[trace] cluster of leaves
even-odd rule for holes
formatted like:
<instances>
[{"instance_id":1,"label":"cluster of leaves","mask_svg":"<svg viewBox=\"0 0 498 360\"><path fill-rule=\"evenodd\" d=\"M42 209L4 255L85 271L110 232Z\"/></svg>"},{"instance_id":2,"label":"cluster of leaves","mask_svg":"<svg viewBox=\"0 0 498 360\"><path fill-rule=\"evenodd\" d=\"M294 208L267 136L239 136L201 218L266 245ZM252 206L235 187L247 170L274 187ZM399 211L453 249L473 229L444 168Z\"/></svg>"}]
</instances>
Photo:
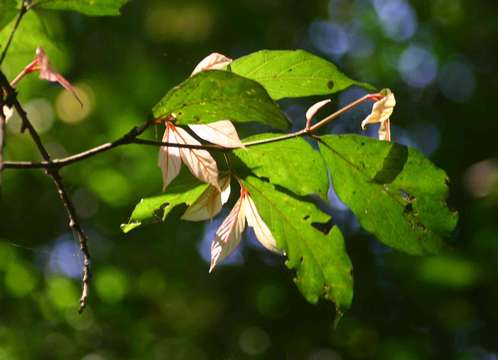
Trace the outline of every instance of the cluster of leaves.
<instances>
[{"instance_id":1,"label":"cluster of leaves","mask_svg":"<svg viewBox=\"0 0 498 360\"><path fill-rule=\"evenodd\" d=\"M232 150L222 146L223 156L215 157L217 170L215 179L200 181L199 176L186 158L194 151L177 152L196 177L178 168L175 179L166 176L167 189L157 196L142 199L135 208L128 223L121 227L125 233L144 224L163 221L176 206L198 206L202 199L211 198L215 190L223 193L223 187L237 180L241 188L240 200L233 209L254 207L258 209L246 217L260 239L272 240L276 249L287 257L286 266L296 271L296 284L307 300L315 304L322 296L334 302L339 311L350 307L353 294L352 264L348 256L342 234L329 215L320 210L313 200L313 194L326 201L329 187L333 185L340 199L351 208L364 228L387 246L412 254L436 253L455 225L457 216L446 207L447 181L446 174L415 150L396 144L353 135L313 135L308 141L301 137L287 138L283 141L262 141L282 136L281 132L268 132L243 139L242 144L261 142L256 146L240 147ZM353 80L340 72L334 64L304 51L275 51L263 50L234 60L214 70L198 72L168 92L152 110L156 119L167 119L166 126L178 133L187 134L180 126L185 125L193 126L229 120L234 123L258 122L277 131L286 132L291 124L276 101L287 98L331 95L354 85L372 88ZM28 4L29 9L39 8L77 11L87 15L116 15L126 0L36 0ZM43 25L35 12L28 12L20 32L25 31L11 47L12 56L24 62L22 55L33 40L53 53L58 50L44 43L43 37L31 35L42 33ZM0 37L0 42L4 45L14 23L19 3L14 0L1 0L0 6ZM227 201L226 197L206 214L212 216ZM190 207L183 217L192 220L192 211ZM195 139L183 144L203 144ZM237 220L239 234L244 226ZM333 183L329 184L329 172Z\"/></svg>"},{"instance_id":2,"label":"cluster of leaves","mask_svg":"<svg viewBox=\"0 0 498 360\"><path fill-rule=\"evenodd\" d=\"M229 174L240 182L241 192L248 191L265 225L269 228L278 248L287 258L286 267L296 270L295 282L307 300L315 304L322 296L334 302L339 310L350 307L353 294L352 264L348 256L341 231L336 225L330 227L331 217L319 209L311 199L316 195L326 201L329 185L328 171L338 196L355 213L364 229L370 232L386 245L411 254L426 254L438 251L444 238L449 235L456 223L456 214L447 209L446 200L448 194L446 174L415 150L396 144L355 135L334 135L314 136L307 142L302 136L273 142L264 141L282 136L277 132L254 135L241 141L246 145L259 144L225 152L225 159L219 157L218 166L221 174ZM334 64L304 51L275 51L263 50L240 58L215 70L197 73L169 91L153 110L155 118L174 120L175 125L210 124L227 118L235 123L255 121L279 130L289 130L289 121L276 102L281 99L333 94L353 85L368 86L352 80L339 71ZM166 191L156 196L142 199L134 210L128 223L121 227L125 233L144 224L163 221L176 206L195 206L210 190L209 186L185 172L171 182Z\"/></svg>"}]
</instances>

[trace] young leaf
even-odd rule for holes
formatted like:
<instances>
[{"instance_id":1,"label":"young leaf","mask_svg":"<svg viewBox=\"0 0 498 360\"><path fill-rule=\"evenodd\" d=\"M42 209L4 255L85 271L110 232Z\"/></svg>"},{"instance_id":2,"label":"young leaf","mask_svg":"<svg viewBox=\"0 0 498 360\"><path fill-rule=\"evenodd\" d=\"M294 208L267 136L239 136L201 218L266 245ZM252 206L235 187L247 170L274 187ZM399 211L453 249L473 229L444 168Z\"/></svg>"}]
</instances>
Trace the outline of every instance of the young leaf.
<instances>
[{"instance_id":1,"label":"young leaf","mask_svg":"<svg viewBox=\"0 0 498 360\"><path fill-rule=\"evenodd\" d=\"M163 183L163 192L167 187L179 173L181 168L182 161L180 155L180 149L178 148L165 146L160 148L159 153L158 165L162 171ZM172 143L178 143L174 129L174 127L167 122L164 135L162 141Z\"/></svg>"},{"instance_id":2,"label":"young leaf","mask_svg":"<svg viewBox=\"0 0 498 360\"><path fill-rule=\"evenodd\" d=\"M311 145L301 138L295 138L284 141L271 143L248 147L244 149L235 150L234 153L256 176L268 178L272 184L278 185L284 187L298 195L306 196L304 195L317 194L326 201L329 184L326 167L324 162L319 152L314 150ZM243 140L246 142L270 138L278 136L279 134L266 133L250 137Z\"/></svg>"},{"instance_id":3,"label":"young leaf","mask_svg":"<svg viewBox=\"0 0 498 360\"><path fill-rule=\"evenodd\" d=\"M90 16L115 16L120 15L120 10L122 6L128 2L128 0L56 0L34 0L33 7L55 10L64 10L75 11Z\"/></svg>"},{"instance_id":4,"label":"young leaf","mask_svg":"<svg viewBox=\"0 0 498 360\"><path fill-rule=\"evenodd\" d=\"M229 58L222 54L214 52L209 55L202 60L197 65L194 69L191 75L192 76L200 72L210 70L221 70L225 68L229 64L233 61Z\"/></svg>"},{"instance_id":5,"label":"young leaf","mask_svg":"<svg viewBox=\"0 0 498 360\"><path fill-rule=\"evenodd\" d=\"M208 186L207 184L201 183L184 169L176 179L171 183L166 192L156 196L141 199L134 209L127 224L122 224L121 229L125 234L139 226L145 224L163 221L170 212L177 206L183 204L190 205L199 199Z\"/></svg>"},{"instance_id":6,"label":"young leaf","mask_svg":"<svg viewBox=\"0 0 498 360\"><path fill-rule=\"evenodd\" d=\"M358 218L364 229L376 236L378 240L391 247L412 254L436 253L441 246L443 238L447 237L456 225L457 214L449 210L446 204L448 194L447 177L443 170L439 169L416 150L394 143L389 143L355 135L336 136L329 135L321 138L320 149L330 169L334 187L340 199L351 208Z\"/></svg>"},{"instance_id":7,"label":"young leaf","mask_svg":"<svg viewBox=\"0 0 498 360\"><path fill-rule=\"evenodd\" d=\"M222 223L216 232L216 236L211 245L211 263L209 271L210 273L217 264L229 255L237 247L240 242L241 236L245 228L245 208L244 204L245 198L241 196L236 203L229 214Z\"/></svg>"},{"instance_id":8,"label":"young leaf","mask_svg":"<svg viewBox=\"0 0 498 360\"><path fill-rule=\"evenodd\" d=\"M306 112L306 118L307 122L310 122L319 110L326 105L331 102L331 99L326 99L316 103L309 107L307 111Z\"/></svg>"},{"instance_id":9,"label":"young leaf","mask_svg":"<svg viewBox=\"0 0 498 360\"><path fill-rule=\"evenodd\" d=\"M16 0L0 0L0 30L2 30L9 22L15 18L17 11L17 4ZM0 43L0 51L2 50L5 45L5 43Z\"/></svg>"},{"instance_id":10,"label":"young leaf","mask_svg":"<svg viewBox=\"0 0 498 360\"><path fill-rule=\"evenodd\" d=\"M263 85L273 99L278 100L284 98L302 97L316 95L325 95L335 93L345 89L350 86L357 85L371 88L370 85L354 81L339 71L335 65L324 59L302 50L289 51L285 50L262 50L234 60L230 65L231 70L235 73L254 80Z\"/></svg>"},{"instance_id":11,"label":"young leaf","mask_svg":"<svg viewBox=\"0 0 498 360\"><path fill-rule=\"evenodd\" d=\"M56 30L53 24L49 21L45 20L33 11L28 11L24 16L11 45L2 67L9 78L13 78L22 68L33 60L33 55L38 47L43 47L52 60L60 71L64 69L65 54L61 51L59 47L54 45L49 36ZM0 45L5 46L5 45L14 25L15 21L11 21L0 33Z\"/></svg>"},{"instance_id":12,"label":"young leaf","mask_svg":"<svg viewBox=\"0 0 498 360\"><path fill-rule=\"evenodd\" d=\"M245 208L245 215L247 220L248 226L253 228L255 234L257 239L266 249L276 252L280 252L277 247L276 241L268 227L262 219L260 215L254 202L250 196L246 195L244 204Z\"/></svg>"},{"instance_id":13,"label":"young leaf","mask_svg":"<svg viewBox=\"0 0 498 360\"><path fill-rule=\"evenodd\" d=\"M225 119L235 122L245 122L256 121L285 131L289 125L288 121L283 113L277 105L268 95L263 87L256 82L226 71L212 70L198 73L186 80L168 92L163 98L153 109L153 114L157 119L171 115L175 116L176 124L184 125L208 123Z\"/></svg>"},{"instance_id":14,"label":"young leaf","mask_svg":"<svg viewBox=\"0 0 498 360\"><path fill-rule=\"evenodd\" d=\"M288 257L286 264L288 268L297 270L297 275L295 281L298 287L307 300L314 304L322 296L334 302L339 311L351 305L353 291L352 266L344 245L344 240L340 231L335 225L327 235L319 231L311 224L316 223L325 223L331 218L311 203L299 200L277 190L270 184L253 177L247 177L244 182L262 217L276 241L279 249L285 252Z\"/></svg>"},{"instance_id":15,"label":"young leaf","mask_svg":"<svg viewBox=\"0 0 498 360\"><path fill-rule=\"evenodd\" d=\"M220 189L218 182L218 172L217 163L208 151L195 149L183 148L179 148L180 155L182 160L193 175L202 181L210 184L216 188ZM202 145L198 141L181 128L170 125L174 129L176 138L179 144Z\"/></svg>"},{"instance_id":16,"label":"young leaf","mask_svg":"<svg viewBox=\"0 0 498 360\"><path fill-rule=\"evenodd\" d=\"M219 181L221 192L216 188L210 185L203 193L186 211L181 218L184 220L193 221L202 221L211 219L221 211L223 205L228 201L230 193L230 176L223 176Z\"/></svg>"},{"instance_id":17,"label":"young leaf","mask_svg":"<svg viewBox=\"0 0 498 360\"><path fill-rule=\"evenodd\" d=\"M222 120L207 124L195 125L189 125L190 129L199 137L214 144L220 145L227 148L237 148L244 147L240 140L237 132L235 128L231 122L227 120Z\"/></svg>"},{"instance_id":18,"label":"young leaf","mask_svg":"<svg viewBox=\"0 0 498 360\"><path fill-rule=\"evenodd\" d=\"M23 69L11 83L11 86L15 87L17 84L24 76L33 72L39 71L39 78L51 82L56 82L58 83L67 90L72 93L81 106L84 106L78 95L75 88L59 73L53 69L45 52L40 46L36 50L36 55L34 60Z\"/></svg>"},{"instance_id":19,"label":"young leaf","mask_svg":"<svg viewBox=\"0 0 498 360\"><path fill-rule=\"evenodd\" d=\"M376 123L380 123L379 131L378 132L379 136L379 140L391 141L390 128L390 120L389 118L392 114L396 103L394 95L389 89L385 89L381 92L386 93L382 98L374 103L371 113L362 121L361 126L363 130L365 129L368 124Z\"/></svg>"}]
</instances>

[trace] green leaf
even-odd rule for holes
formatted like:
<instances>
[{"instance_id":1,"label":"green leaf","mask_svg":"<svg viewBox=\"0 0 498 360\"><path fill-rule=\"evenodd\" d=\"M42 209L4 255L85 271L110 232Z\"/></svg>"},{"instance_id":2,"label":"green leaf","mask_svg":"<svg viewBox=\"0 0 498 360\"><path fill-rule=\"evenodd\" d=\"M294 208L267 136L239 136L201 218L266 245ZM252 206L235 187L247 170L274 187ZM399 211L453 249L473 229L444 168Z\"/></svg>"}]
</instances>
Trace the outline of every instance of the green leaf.
<instances>
[{"instance_id":1,"label":"green leaf","mask_svg":"<svg viewBox=\"0 0 498 360\"><path fill-rule=\"evenodd\" d=\"M335 190L340 198L355 213L364 229L373 234L386 245L411 254L435 253L441 248L443 238L447 237L455 227L457 220L457 214L449 210L446 203L448 194L447 177L444 171L438 168L416 150L397 144L354 135L337 136L329 135L321 138L320 149L330 169Z\"/></svg>"},{"instance_id":2,"label":"green leaf","mask_svg":"<svg viewBox=\"0 0 498 360\"><path fill-rule=\"evenodd\" d=\"M244 182L261 216L271 231L277 242L278 247L286 253L288 257L286 264L289 269L294 269L298 272L295 281L299 289L309 302L316 303L322 295L336 304L338 312L350 306L353 292L352 266L346 251L343 237L340 231L335 225L327 235L319 231L311 224L328 222L330 217L311 203L299 200L277 190L270 184L253 177L247 177Z\"/></svg>"},{"instance_id":3,"label":"green leaf","mask_svg":"<svg viewBox=\"0 0 498 360\"><path fill-rule=\"evenodd\" d=\"M325 95L335 93L353 85L357 85L372 88L370 85L354 81L339 71L333 63L302 50L289 51L285 50L262 50L234 60L229 66L233 72L256 81L263 85L273 99L301 97L316 95Z\"/></svg>"},{"instance_id":4,"label":"green leaf","mask_svg":"<svg viewBox=\"0 0 498 360\"><path fill-rule=\"evenodd\" d=\"M212 70L199 73L186 80L168 92L160 102L153 109L154 116L158 118L173 114L177 120L177 124L190 124L207 123L220 120L230 120L236 122L243 122L256 121L283 130L288 128L288 121L283 113L277 105L268 95L263 87L255 81L247 79L227 71Z\"/></svg>"},{"instance_id":5,"label":"green leaf","mask_svg":"<svg viewBox=\"0 0 498 360\"><path fill-rule=\"evenodd\" d=\"M302 138L298 137L284 141L258 145L236 150L233 152L256 176L268 178L271 183L285 188L298 195L304 196L312 194L317 194L321 197L326 200L328 191L329 184L326 166L319 152L313 149L311 145ZM243 140L246 142L270 138L279 136L279 134L266 133L253 136Z\"/></svg>"},{"instance_id":6,"label":"green leaf","mask_svg":"<svg viewBox=\"0 0 498 360\"><path fill-rule=\"evenodd\" d=\"M155 196L141 199L134 209L127 224L122 224L121 229L125 234L136 228L144 224L163 221L170 212L177 206L183 204L190 205L197 200L208 186L207 184L201 182L192 176L183 167L181 172L177 178L169 185L166 191L162 194Z\"/></svg>"},{"instance_id":7,"label":"green leaf","mask_svg":"<svg viewBox=\"0 0 498 360\"><path fill-rule=\"evenodd\" d=\"M43 47L55 69L60 73L65 65L65 57L62 51L52 42L51 38L53 35L50 21L45 21L34 12L30 11L25 15L18 28L2 67L9 77L14 77L18 73L35 58L36 47ZM13 21L0 32L0 44L4 47L14 25L15 21Z\"/></svg>"},{"instance_id":8,"label":"green leaf","mask_svg":"<svg viewBox=\"0 0 498 360\"><path fill-rule=\"evenodd\" d=\"M122 6L128 2L128 0L37 0L33 6L46 9L55 10L64 10L75 11L90 16L113 16L120 15L120 10Z\"/></svg>"},{"instance_id":9,"label":"green leaf","mask_svg":"<svg viewBox=\"0 0 498 360\"><path fill-rule=\"evenodd\" d=\"M0 30L2 30L9 22L15 18L17 11L17 4L16 0L0 0ZM3 41L0 45L1 45L0 50L3 49L4 44Z\"/></svg>"}]
</instances>

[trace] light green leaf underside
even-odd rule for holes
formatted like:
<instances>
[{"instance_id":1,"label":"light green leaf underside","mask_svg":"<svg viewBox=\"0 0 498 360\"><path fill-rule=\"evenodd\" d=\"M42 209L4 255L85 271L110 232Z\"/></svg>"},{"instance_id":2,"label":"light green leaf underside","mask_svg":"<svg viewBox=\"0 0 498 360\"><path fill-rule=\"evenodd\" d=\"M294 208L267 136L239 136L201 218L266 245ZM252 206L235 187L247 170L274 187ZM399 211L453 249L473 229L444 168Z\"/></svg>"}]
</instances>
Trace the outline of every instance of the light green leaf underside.
<instances>
[{"instance_id":1,"label":"light green leaf underside","mask_svg":"<svg viewBox=\"0 0 498 360\"><path fill-rule=\"evenodd\" d=\"M17 4L16 0L0 0L0 30L2 30L9 22L15 18L17 10ZM0 44L0 51L2 50L5 45L2 41Z\"/></svg>"},{"instance_id":2,"label":"light green leaf underside","mask_svg":"<svg viewBox=\"0 0 498 360\"><path fill-rule=\"evenodd\" d=\"M190 124L207 123L220 120L230 120L234 122L259 122L285 131L289 126L288 120L278 106L268 95L264 88L256 82L226 71L212 70L199 73L181 83L168 92L163 98L153 109L154 116L158 118L173 114L177 120L177 124Z\"/></svg>"},{"instance_id":3,"label":"light green leaf underside","mask_svg":"<svg viewBox=\"0 0 498 360\"><path fill-rule=\"evenodd\" d=\"M335 136L329 135L321 138L320 149L330 169L334 187L339 197L355 213L364 229L376 236L378 240L391 247L412 254L435 253L440 249L443 239L451 233L457 223L457 214L449 210L446 203L448 194L447 177L444 171L438 168L416 150L397 144L354 135Z\"/></svg>"},{"instance_id":4,"label":"light green leaf underside","mask_svg":"<svg viewBox=\"0 0 498 360\"><path fill-rule=\"evenodd\" d=\"M321 197L326 200L329 184L326 165L319 152L314 150L311 145L302 138L299 137L283 141L254 146L243 149L234 150L235 155L257 176L268 178L272 184L281 186L289 190L298 195L304 196L312 194L317 194ZM257 135L243 140L243 142L270 138L279 136L279 134L266 133Z\"/></svg>"},{"instance_id":5,"label":"light green leaf underside","mask_svg":"<svg viewBox=\"0 0 498 360\"><path fill-rule=\"evenodd\" d=\"M295 282L306 299L312 303L316 303L320 297L324 297L334 302L338 310L348 308L351 304L353 292L352 265L346 251L342 234L335 225L327 235L313 227L311 223L325 223L331 218L311 203L298 200L277 190L270 184L253 177L248 177L243 181L253 199L260 214L276 239L278 247L288 255L287 267L297 271Z\"/></svg>"},{"instance_id":6,"label":"light green leaf underside","mask_svg":"<svg viewBox=\"0 0 498 360\"><path fill-rule=\"evenodd\" d=\"M34 1L36 8L41 8L55 10L64 10L75 11L90 16L113 16L120 15L120 10L122 6L128 2L128 0L38 0Z\"/></svg>"},{"instance_id":7,"label":"light green leaf underside","mask_svg":"<svg viewBox=\"0 0 498 360\"><path fill-rule=\"evenodd\" d=\"M180 175L170 184L165 192L159 195L141 199L134 209L127 224L122 224L121 229L125 234L136 228L144 224L163 221L170 212L177 206L183 204L190 205L197 200L206 189L208 185L200 182L195 178L182 169Z\"/></svg>"},{"instance_id":8,"label":"light green leaf underside","mask_svg":"<svg viewBox=\"0 0 498 360\"><path fill-rule=\"evenodd\" d=\"M262 50L234 60L229 66L233 72L256 81L263 85L273 99L289 98L333 94L353 85L357 85L372 88L370 85L354 81L338 70L334 64L324 59L302 50Z\"/></svg>"},{"instance_id":9,"label":"light green leaf underside","mask_svg":"<svg viewBox=\"0 0 498 360\"><path fill-rule=\"evenodd\" d=\"M18 28L2 67L9 78L13 77L19 72L35 58L35 52L37 47L43 47L55 69L60 72L63 70L63 66L64 54L54 44L51 40L51 22L45 21L34 12L29 11L24 17ZM0 33L0 44L4 47L16 20L12 20Z\"/></svg>"}]
</instances>

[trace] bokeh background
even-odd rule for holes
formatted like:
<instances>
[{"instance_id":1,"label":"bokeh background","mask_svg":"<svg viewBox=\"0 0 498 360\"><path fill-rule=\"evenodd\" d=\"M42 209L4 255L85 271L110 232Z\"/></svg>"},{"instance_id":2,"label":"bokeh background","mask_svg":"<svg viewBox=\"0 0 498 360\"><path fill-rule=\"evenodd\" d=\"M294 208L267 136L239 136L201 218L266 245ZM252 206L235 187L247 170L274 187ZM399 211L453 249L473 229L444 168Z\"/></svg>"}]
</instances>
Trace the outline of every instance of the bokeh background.
<instances>
[{"instance_id":1,"label":"bokeh background","mask_svg":"<svg viewBox=\"0 0 498 360\"><path fill-rule=\"evenodd\" d=\"M162 179L156 165L157 148L130 145L65 168L63 175L90 241L94 271L90 304L82 316L77 314L81 257L52 183L41 171L6 170L3 174L0 203L0 359L177 359L297 359L320 360L353 359L497 359L498 347L498 205L497 87L498 1L443 0L249 0L232 1L212 0L133 0L124 7L121 18L91 18L72 13L43 12L44 27L57 44L51 52L54 64L77 86L85 105L82 111L68 92L32 77L19 86L20 95L51 153L59 158L116 138L150 117L152 106L173 86L186 78L199 60L214 50L234 58L262 48L277 49L303 48L335 62L350 77L394 90L398 104L392 119L394 140L417 148L448 172L451 182L450 206L460 212L459 225L444 251L439 256L415 257L392 251L361 230L353 215L340 203L331 188L329 211L346 235L348 249L354 265L355 295L352 308L334 329L335 312L332 303L307 304L299 293L281 259L263 252L248 235L239 251L213 274L208 275L208 247L221 218L199 227L178 220L179 210L164 223L141 228L125 236L119 228L140 198L159 193ZM14 160L40 159L28 136L19 134L19 122L14 118L8 125L7 159ZM362 133L359 124L370 108L366 104L336 121L325 132ZM281 102L296 128L303 125L304 110L317 98ZM341 106L362 95L365 90L354 88L332 97L334 106ZM3 66L11 77L22 68L24 59L12 59ZM160 135L161 130L148 132L150 139ZM364 135L376 136L374 128Z\"/></svg>"}]
</instances>

